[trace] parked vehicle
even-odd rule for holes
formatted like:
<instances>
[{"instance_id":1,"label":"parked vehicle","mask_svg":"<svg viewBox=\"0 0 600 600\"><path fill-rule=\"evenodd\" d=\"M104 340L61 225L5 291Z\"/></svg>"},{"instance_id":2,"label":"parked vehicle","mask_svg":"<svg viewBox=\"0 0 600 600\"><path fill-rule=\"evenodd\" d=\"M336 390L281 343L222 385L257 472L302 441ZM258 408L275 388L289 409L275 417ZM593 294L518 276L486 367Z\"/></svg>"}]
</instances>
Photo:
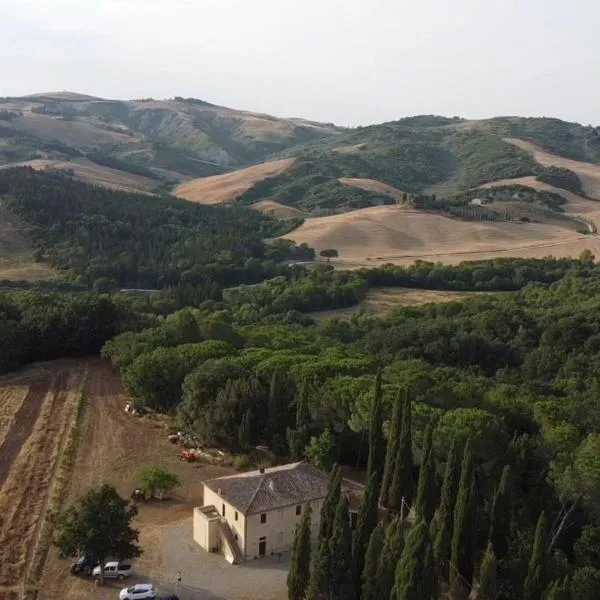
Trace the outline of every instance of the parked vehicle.
<instances>
[{"instance_id":1,"label":"parked vehicle","mask_svg":"<svg viewBox=\"0 0 600 600\"><path fill-rule=\"evenodd\" d=\"M138 600L157 599L157 590L152 584L146 583L141 584L137 584L128 588L123 588L119 594L119 600Z\"/></svg>"},{"instance_id":2,"label":"parked vehicle","mask_svg":"<svg viewBox=\"0 0 600 600\"><path fill-rule=\"evenodd\" d=\"M86 556L82 555L76 561L71 564L71 574L75 574L82 573L86 575L90 575L92 568L92 564L90 560Z\"/></svg>"},{"instance_id":3,"label":"parked vehicle","mask_svg":"<svg viewBox=\"0 0 600 600\"><path fill-rule=\"evenodd\" d=\"M108 562L104 565L104 577L108 579L117 579L121 580L130 576L133 572L133 566L129 563L121 563L114 561ZM99 565L93 569L92 574L95 578L99 578L101 574L101 566Z\"/></svg>"}]
</instances>

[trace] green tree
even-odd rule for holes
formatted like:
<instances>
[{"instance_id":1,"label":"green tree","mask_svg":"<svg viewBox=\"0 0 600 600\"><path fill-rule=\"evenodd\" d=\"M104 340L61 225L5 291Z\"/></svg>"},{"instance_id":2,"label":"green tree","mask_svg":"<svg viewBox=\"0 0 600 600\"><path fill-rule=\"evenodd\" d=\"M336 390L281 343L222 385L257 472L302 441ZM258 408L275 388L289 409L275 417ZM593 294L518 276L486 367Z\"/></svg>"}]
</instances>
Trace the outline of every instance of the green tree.
<instances>
[{"instance_id":1,"label":"green tree","mask_svg":"<svg viewBox=\"0 0 600 600\"><path fill-rule=\"evenodd\" d=\"M352 557L353 561L352 570L355 595L360 598L362 584L361 577L364 569L366 552L372 532L377 527L378 511L378 488L377 484L379 476L377 471L374 471L369 478L366 485L362 501L358 515L356 529L354 533L352 549Z\"/></svg>"},{"instance_id":2,"label":"green tree","mask_svg":"<svg viewBox=\"0 0 600 600\"><path fill-rule=\"evenodd\" d=\"M374 393L370 417L369 440L369 452L367 470L367 480L370 480L373 474L376 474L375 487L377 498L379 498L381 479L381 465L384 461L385 451L385 443L382 434L382 369L379 369L376 375Z\"/></svg>"},{"instance_id":3,"label":"green tree","mask_svg":"<svg viewBox=\"0 0 600 600\"><path fill-rule=\"evenodd\" d=\"M331 248L329 249L324 249L319 252L320 256L328 259L328 262L331 258L335 258L338 257L338 251L335 249Z\"/></svg>"},{"instance_id":4,"label":"green tree","mask_svg":"<svg viewBox=\"0 0 600 600\"><path fill-rule=\"evenodd\" d=\"M600 570L592 567L583 567L583 568L576 570L573 576L571 584L571 595L574 600L597 600L600 592Z\"/></svg>"},{"instance_id":5,"label":"green tree","mask_svg":"<svg viewBox=\"0 0 600 600\"><path fill-rule=\"evenodd\" d=\"M563 580L557 580L550 584L545 593L545 600L571 600L571 589L570 583L568 577Z\"/></svg>"},{"instance_id":6,"label":"green tree","mask_svg":"<svg viewBox=\"0 0 600 600\"><path fill-rule=\"evenodd\" d=\"M309 403L312 387L311 383L308 378L304 378L295 396L294 402L296 410L295 425L294 429L289 429L287 434L290 453L292 460L301 460L305 453L306 447L309 441L308 430L310 423L310 414Z\"/></svg>"},{"instance_id":7,"label":"green tree","mask_svg":"<svg viewBox=\"0 0 600 600\"><path fill-rule=\"evenodd\" d=\"M307 455L312 463L319 468L326 471L330 471L335 463L336 459L336 451L337 445L334 433L332 428L328 426L320 436L312 436L306 451Z\"/></svg>"},{"instance_id":8,"label":"green tree","mask_svg":"<svg viewBox=\"0 0 600 600\"><path fill-rule=\"evenodd\" d=\"M512 507L511 490L512 486L511 473L511 467L508 465L504 467L499 485L494 496L490 518L490 525L489 540L493 548L497 558L502 559L506 557L508 552L508 539L510 534Z\"/></svg>"},{"instance_id":9,"label":"green tree","mask_svg":"<svg viewBox=\"0 0 600 600\"><path fill-rule=\"evenodd\" d=\"M251 446L252 440L252 421L253 415L251 407L248 407L240 423L238 430L238 442L239 448L243 451L247 450Z\"/></svg>"},{"instance_id":10,"label":"green tree","mask_svg":"<svg viewBox=\"0 0 600 600\"><path fill-rule=\"evenodd\" d=\"M386 529L383 549L377 567L377 572L376 579L377 585L378 599L384 599L389 598L394 585L396 568L402 554L405 544L402 526L399 518L394 518Z\"/></svg>"},{"instance_id":11,"label":"green tree","mask_svg":"<svg viewBox=\"0 0 600 600\"><path fill-rule=\"evenodd\" d=\"M305 508L300 522L296 527L293 546L290 561L290 567L287 578L288 600L304 600L310 579L311 536L311 518L312 510L309 503Z\"/></svg>"},{"instance_id":12,"label":"green tree","mask_svg":"<svg viewBox=\"0 0 600 600\"><path fill-rule=\"evenodd\" d=\"M350 600L353 596L353 582L351 573L352 559L352 533L350 529L349 502L347 496L342 496L337 508L333 528L332 535L330 539L330 570L331 600Z\"/></svg>"},{"instance_id":13,"label":"green tree","mask_svg":"<svg viewBox=\"0 0 600 600\"><path fill-rule=\"evenodd\" d=\"M413 527L406 541L406 545L399 560L395 575L395 583L390 598L392 600L437 600L437 583L433 566L433 556L428 527L425 522L421 521Z\"/></svg>"},{"instance_id":14,"label":"green tree","mask_svg":"<svg viewBox=\"0 0 600 600\"><path fill-rule=\"evenodd\" d=\"M527 575L524 585L523 600L540 600L545 581L545 571L548 540L547 521L545 512L542 512L538 520L535 532L532 551L528 567Z\"/></svg>"},{"instance_id":15,"label":"green tree","mask_svg":"<svg viewBox=\"0 0 600 600\"><path fill-rule=\"evenodd\" d=\"M453 525L453 515L459 483L459 466L456 440L452 445L447 458L441 493L441 501L432 521L431 527L432 537L434 541L434 560L440 577L445 581L449 581L449 565Z\"/></svg>"},{"instance_id":16,"label":"green tree","mask_svg":"<svg viewBox=\"0 0 600 600\"><path fill-rule=\"evenodd\" d=\"M365 559L365 566L362 575L362 587L361 600L380 600L381 598L378 588L378 583L377 574L378 566L383 550L385 538L385 525L383 521L380 521L371 535Z\"/></svg>"},{"instance_id":17,"label":"green tree","mask_svg":"<svg viewBox=\"0 0 600 600\"><path fill-rule=\"evenodd\" d=\"M453 600L459 600L466 599L468 595L473 576L473 542L476 526L473 520L473 512L475 481L472 469L472 456L469 441L464 448L460 480L454 513L452 542L451 543L450 579Z\"/></svg>"},{"instance_id":18,"label":"green tree","mask_svg":"<svg viewBox=\"0 0 600 600\"><path fill-rule=\"evenodd\" d=\"M403 408L405 401L406 391L400 391L394 403L393 411L389 429L386 455L380 497L381 506L388 507L389 503L390 487L392 482L400 437L401 432Z\"/></svg>"},{"instance_id":19,"label":"green tree","mask_svg":"<svg viewBox=\"0 0 600 600\"><path fill-rule=\"evenodd\" d=\"M423 448L419 478L415 506L415 521L423 520L428 524L431 522L435 509L436 500L435 461L434 453L432 447L433 424L429 423L426 428L424 435Z\"/></svg>"},{"instance_id":20,"label":"green tree","mask_svg":"<svg viewBox=\"0 0 600 600\"><path fill-rule=\"evenodd\" d=\"M159 467L146 467L140 471L139 476L140 486L146 497L158 497L159 501L163 499L165 493L169 492L175 487L181 484L179 477L175 474Z\"/></svg>"},{"instance_id":21,"label":"green tree","mask_svg":"<svg viewBox=\"0 0 600 600\"><path fill-rule=\"evenodd\" d=\"M58 548L62 556L71 556L79 552L83 554L93 563L98 563L103 566L107 558L130 559L142 554L138 544L138 532L130 526L138 510L118 495L114 487L106 484L89 491L65 511L57 517L53 542ZM104 577L101 571L100 582L103 583Z\"/></svg>"},{"instance_id":22,"label":"green tree","mask_svg":"<svg viewBox=\"0 0 600 600\"><path fill-rule=\"evenodd\" d=\"M320 522L318 539L320 545L323 540L329 540L332 534L336 508L339 502L341 494L341 487L342 475L338 465L336 464L331 471L327 495L323 502L320 515Z\"/></svg>"},{"instance_id":23,"label":"green tree","mask_svg":"<svg viewBox=\"0 0 600 600\"><path fill-rule=\"evenodd\" d=\"M406 396L402 413L402 427L398 447L398 451L394 467L394 472L392 482L390 487L389 504L389 508L400 513L403 518L407 516L409 508L412 504L415 491L415 486L413 476L414 465L412 451L412 420L411 401L409 396Z\"/></svg>"},{"instance_id":24,"label":"green tree","mask_svg":"<svg viewBox=\"0 0 600 600\"><path fill-rule=\"evenodd\" d=\"M578 567L590 566L596 568L600 568L600 527L590 524L584 526L580 535L574 546L575 561Z\"/></svg>"},{"instance_id":25,"label":"green tree","mask_svg":"<svg viewBox=\"0 0 600 600\"><path fill-rule=\"evenodd\" d=\"M491 543L489 543L485 552L482 563L480 568L479 583L478 600L498 600L497 581L497 560Z\"/></svg>"}]
</instances>

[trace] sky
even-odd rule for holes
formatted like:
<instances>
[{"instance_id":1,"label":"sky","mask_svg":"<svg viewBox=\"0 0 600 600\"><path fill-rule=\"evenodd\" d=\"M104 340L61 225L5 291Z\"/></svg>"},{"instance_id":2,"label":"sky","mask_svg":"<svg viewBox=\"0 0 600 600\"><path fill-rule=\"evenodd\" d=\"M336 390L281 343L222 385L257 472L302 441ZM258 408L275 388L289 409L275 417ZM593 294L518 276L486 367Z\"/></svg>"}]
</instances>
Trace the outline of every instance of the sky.
<instances>
[{"instance_id":1,"label":"sky","mask_svg":"<svg viewBox=\"0 0 600 600\"><path fill-rule=\"evenodd\" d=\"M351 126L392 120L419 113L478 118L504 115L547 116L600 126L600 2L596 0L267 0L10 0L0 0L0 97L65 90L118 99L142 98L195 97L225 106L268 113L283 117L301 117Z\"/></svg>"}]
</instances>

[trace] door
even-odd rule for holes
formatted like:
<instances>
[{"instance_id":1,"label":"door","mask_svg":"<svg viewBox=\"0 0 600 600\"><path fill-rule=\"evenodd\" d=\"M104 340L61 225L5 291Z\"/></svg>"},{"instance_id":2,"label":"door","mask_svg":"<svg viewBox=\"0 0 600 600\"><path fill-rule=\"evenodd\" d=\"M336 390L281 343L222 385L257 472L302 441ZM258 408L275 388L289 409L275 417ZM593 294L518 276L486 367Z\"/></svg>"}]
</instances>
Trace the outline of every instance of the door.
<instances>
[{"instance_id":1,"label":"door","mask_svg":"<svg viewBox=\"0 0 600 600\"><path fill-rule=\"evenodd\" d=\"M263 537L259 538L259 556L265 556L266 554L266 537Z\"/></svg>"}]
</instances>

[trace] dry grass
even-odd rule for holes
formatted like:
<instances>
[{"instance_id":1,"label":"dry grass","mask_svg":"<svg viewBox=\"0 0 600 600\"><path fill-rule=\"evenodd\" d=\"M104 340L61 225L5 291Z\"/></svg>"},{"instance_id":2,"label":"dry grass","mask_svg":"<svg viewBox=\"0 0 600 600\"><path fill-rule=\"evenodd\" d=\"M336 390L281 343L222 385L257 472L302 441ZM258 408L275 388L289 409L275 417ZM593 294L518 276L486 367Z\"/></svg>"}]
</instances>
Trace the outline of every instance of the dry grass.
<instances>
[{"instance_id":1,"label":"dry grass","mask_svg":"<svg viewBox=\"0 0 600 600\"><path fill-rule=\"evenodd\" d=\"M361 266L374 266L388 262L396 264L409 264L418 259L453 263L505 256L518 256L541 257L549 255L564 256L578 256L585 248L600 249L600 239L573 232L561 227L545 224L498 222L481 222L465 221L434 214L408 210L394 206L379 206L332 216L307 219L303 225L285 236L299 243L306 243L318 252L325 248L337 248L340 258L331 261L346 268Z\"/></svg>"},{"instance_id":2,"label":"dry grass","mask_svg":"<svg viewBox=\"0 0 600 600\"><path fill-rule=\"evenodd\" d=\"M273 177L287 169L294 163L295 159L290 158L265 163L230 173L196 179L181 184L174 189L173 194L191 201L206 204L220 204L230 202L248 190L252 185L269 177Z\"/></svg>"},{"instance_id":3,"label":"dry grass","mask_svg":"<svg viewBox=\"0 0 600 600\"><path fill-rule=\"evenodd\" d=\"M16 386L0 387L0 449L11 426L13 425L15 416L21 407L29 391L29 386L17 385Z\"/></svg>"},{"instance_id":4,"label":"dry grass","mask_svg":"<svg viewBox=\"0 0 600 600\"><path fill-rule=\"evenodd\" d=\"M287 206L271 200L264 200L251 205L251 208L258 210L264 213L279 219L306 218L307 214L300 210L290 206Z\"/></svg>"},{"instance_id":5,"label":"dry grass","mask_svg":"<svg viewBox=\"0 0 600 600\"><path fill-rule=\"evenodd\" d=\"M460 292L431 290L407 288L382 288L371 288L367 294L365 300L358 305L352 307L312 313L309 315L317 321L323 321L332 318L346 318L360 310L368 314L383 314L393 309L406 306L415 306L430 303L450 302L467 298L477 294L476 292Z\"/></svg>"},{"instance_id":6,"label":"dry grass","mask_svg":"<svg viewBox=\"0 0 600 600\"><path fill-rule=\"evenodd\" d=\"M402 201L405 192L392 186L373 179L353 178L344 177L339 179L339 182L343 184L359 188L371 192L388 196L398 201Z\"/></svg>"}]
</instances>

